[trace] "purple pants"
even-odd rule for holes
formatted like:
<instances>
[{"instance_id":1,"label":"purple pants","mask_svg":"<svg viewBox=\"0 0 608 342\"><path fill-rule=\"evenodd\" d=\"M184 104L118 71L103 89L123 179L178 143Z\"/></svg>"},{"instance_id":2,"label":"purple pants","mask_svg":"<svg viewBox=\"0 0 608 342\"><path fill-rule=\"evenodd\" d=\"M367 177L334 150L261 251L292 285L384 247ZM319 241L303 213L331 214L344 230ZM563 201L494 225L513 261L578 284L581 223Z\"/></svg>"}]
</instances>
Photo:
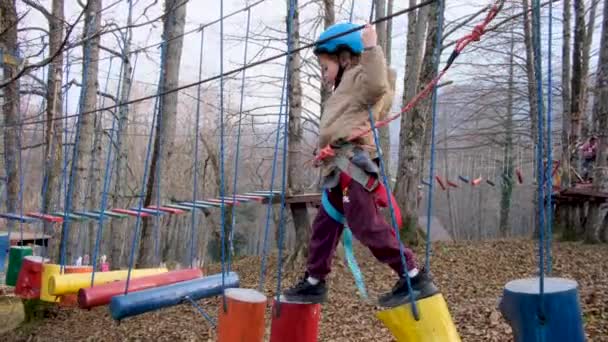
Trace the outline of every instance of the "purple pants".
<instances>
[{"instance_id":1,"label":"purple pants","mask_svg":"<svg viewBox=\"0 0 608 342\"><path fill-rule=\"evenodd\" d=\"M347 223L355 238L365 245L380 262L387 264L400 275L404 274L403 269L399 244L397 240L392 233L393 229L381 216L375 203L373 195L357 182L352 181L343 194L339 186L328 192L330 203L339 211L344 214ZM331 262L336 248L341 236L344 226L330 217L321 205L313 224L311 240L309 244L307 269L310 276L319 279L323 279L331 272ZM403 250L406 257L408 270L415 268L416 264L413 252L404 246Z\"/></svg>"}]
</instances>

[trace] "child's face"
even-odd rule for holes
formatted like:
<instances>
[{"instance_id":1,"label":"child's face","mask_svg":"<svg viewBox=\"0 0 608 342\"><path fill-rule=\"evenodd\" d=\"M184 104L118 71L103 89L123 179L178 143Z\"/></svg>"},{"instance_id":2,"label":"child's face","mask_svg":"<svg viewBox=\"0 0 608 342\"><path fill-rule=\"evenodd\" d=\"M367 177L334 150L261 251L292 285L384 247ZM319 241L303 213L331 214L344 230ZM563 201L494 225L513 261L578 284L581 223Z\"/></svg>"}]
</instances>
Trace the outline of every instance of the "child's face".
<instances>
[{"instance_id":1,"label":"child's face","mask_svg":"<svg viewBox=\"0 0 608 342\"><path fill-rule=\"evenodd\" d=\"M325 85L329 86L333 86L335 83L339 68L339 64L336 57L325 54L319 54L319 61L321 68L322 75L322 79Z\"/></svg>"}]
</instances>

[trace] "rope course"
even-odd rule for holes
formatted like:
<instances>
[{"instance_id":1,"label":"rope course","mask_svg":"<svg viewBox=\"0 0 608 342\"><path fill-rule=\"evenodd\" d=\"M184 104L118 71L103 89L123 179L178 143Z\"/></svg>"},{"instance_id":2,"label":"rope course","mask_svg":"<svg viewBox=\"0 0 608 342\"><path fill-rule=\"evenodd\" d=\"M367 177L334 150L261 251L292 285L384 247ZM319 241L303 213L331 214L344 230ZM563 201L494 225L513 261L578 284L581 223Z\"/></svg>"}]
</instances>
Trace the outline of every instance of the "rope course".
<instances>
[{"instance_id":1,"label":"rope course","mask_svg":"<svg viewBox=\"0 0 608 342\"><path fill-rule=\"evenodd\" d=\"M162 41L131 51L124 47L121 56L120 75L126 72L129 56L135 54L135 59L130 77L134 78L139 53L160 45L160 66L156 94L130 99L132 80L125 89L123 76L119 79L114 104L105 106L105 97L95 110L85 110L86 88L89 76L86 72L90 63L91 39L84 43L82 82L77 113L44 120L28 120L2 125L3 129L19 127L19 223L23 242L23 224L26 216L49 222L62 222L59 266L61 274L74 260L67 260L67 247L72 243L70 221L95 219L97 224L94 246L83 246L79 237L86 234L82 228L77 237L76 256L83 254L92 247L92 271L90 275L90 287L80 289L94 291L99 288L95 278L102 241L104 224L108 218L136 217L124 283L109 284L121 292L105 302L116 320L172 305L189 302L214 328L216 323L197 302L201 297L222 296L222 308L217 324L221 326L221 316L228 314L229 300L226 290L240 285L238 275L231 271L235 253L236 207L241 202L256 201L267 204L258 288L259 292L265 292L271 220L274 216L273 205L279 204L277 231L277 276L274 320L281 317L282 298L281 294L286 221L290 99L289 92L292 87L290 64L294 54L319 44L363 29L363 25L322 40L296 48L293 33L297 7L296 0L288 1L286 51L248 63L252 9L267 0L260 0L226 15L223 0L219 4L220 18L170 38L170 30L163 30ZM417 300L414 290L404 246L400 241L401 216L391 191L378 130L412 109L429 96L431 108L430 161L427 178L420 181L428 187L426 217L425 270L430 271L431 247L431 221L435 183L443 190L458 186L447 178L447 155L445 183L436 172L436 128L438 111L438 83L469 44L480 41L490 24L502 9L505 0L497 0L491 5L484 20L463 37L458 39L444 66L440 68L443 45L446 2L442 0L428 0L402 10L374 20L375 1L371 3L369 23L377 24L430 5L437 6L437 28L430 28L436 39L432 58L433 74L421 90L397 112L383 120L375 121L372 109L368 107L370 129L352 133L347 142L372 134L378 160L382 185L378 188L385 193L395 238L399 241L400 258L409 295L410 312L396 315L407 324L424 326L432 318L447 326L452 324L442 294ZM116 142L116 153L121 153L123 129L118 115L113 114L105 163L100 208L73 210L75 181L78 177L79 144L86 115L119 109L128 111L128 105L155 99L146 147L141 184L135 207L109 209L107 201L114 171L121 167L112 151ZM242 124L245 100L246 70L285 57L278 117L276 124L275 138L268 190L238 194ZM553 8L549 5L549 29L546 132L544 125L544 103L541 43L541 1L532 0L533 49L538 113L538 138L536 150L539 247L538 300L534 302L534 319L527 320L528 324L550 324L554 297L549 289L555 278L544 279L551 271L552 207L552 151L551 147L552 109L552 42ZM55 120L63 120L64 152L62 179L59 184L59 200L64 195L62 211L51 214L23 212L23 188L24 178L21 160L22 126L41 123L50 124ZM164 142L163 137L165 96L197 86L194 136L192 198L190 202L172 199L170 204L161 204L161 177ZM161 264L161 215L191 213L189 252L185 249L182 258L188 258L192 273L189 279L144 286L137 282L134 265L140 239L142 218L154 218L153 236L154 264ZM219 131L219 196L198 201L199 145L201 126L203 84L219 80L219 115L217 119ZM200 33L200 44L197 81L169 89L165 88L169 43L193 33ZM197 209L217 208L220 212L220 239L221 273L204 277L195 262L198 242ZM228 110L225 97L226 77L241 73L232 194L226 196L226 130ZM246 12L246 26L242 66L225 71L225 19ZM500 171L490 151L487 155L470 157L470 179L464 176L467 170L461 160L459 177L465 184L479 185L483 178L490 187ZM219 23L219 74L203 79L205 28ZM344 242L348 262L362 296L366 296L365 287L352 250L352 235L342 214L329 212L330 216L345 225ZM502 168L503 184L513 184L513 158L507 149ZM51 157L46 160L42 184L42 212L46 208L45 193L48 187L48 170ZM327 145L313 159L317 165L324 159L336 156L332 146ZM187 0L167 11L165 22L175 21L177 6L186 6ZM107 95L114 56L110 56L105 86ZM128 27L122 38L126 47L131 40L132 28ZM133 19L133 0L128 0L128 23ZM281 164L280 188L275 188L279 160ZM70 83L63 92L67 114ZM66 79L70 76L70 56L67 48ZM74 140L70 159L68 151L71 132ZM232 206L230 223L226 217L226 206ZM76 118L72 132L68 129L70 118ZM519 184L524 183L521 171L516 168ZM323 207L329 201L324 191L321 200ZM354 14L354 1L350 1L350 19ZM478 162L482 165L477 178L475 166ZM492 175L490 166L493 162L496 175ZM546 153L548 161L545 167L542 159ZM169 270L159 268L153 272L162 273ZM93 147L97 149L99 141L95 140ZM549 147L544 151L545 141Z\"/></svg>"}]
</instances>

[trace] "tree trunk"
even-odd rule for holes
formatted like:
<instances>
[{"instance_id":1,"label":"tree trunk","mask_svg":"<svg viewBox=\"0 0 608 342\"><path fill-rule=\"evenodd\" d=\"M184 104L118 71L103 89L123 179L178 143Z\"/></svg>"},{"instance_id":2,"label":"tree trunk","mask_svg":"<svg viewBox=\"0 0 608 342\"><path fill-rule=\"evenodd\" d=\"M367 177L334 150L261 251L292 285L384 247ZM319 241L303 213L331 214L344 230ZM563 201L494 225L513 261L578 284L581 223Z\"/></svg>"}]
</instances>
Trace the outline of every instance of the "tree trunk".
<instances>
[{"instance_id":1,"label":"tree trunk","mask_svg":"<svg viewBox=\"0 0 608 342\"><path fill-rule=\"evenodd\" d=\"M21 169L20 142L22 126L19 123L20 119L19 110L20 97L19 90L19 81L16 80L10 83L3 89L2 108L4 119L4 126L13 126L9 128L4 128L4 157L7 187L6 208L7 212L19 214L19 194ZM0 0L0 28L2 33L0 36L0 49L2 49L4 54L15 56L18 48L17 43L17 30L18 20L15 5L12 0ZM5 64L3 60L0 63L3 67L3 75L4 79L10 79L17 73L17 65ZM8 229L13 230L16 226L16 221L12 220L7 220Z\"/></svg>"},{"instance_id":2,"label":"tree trunk","mask_svg":"<svg viewBox=\"0 0 608 342\"><path fill-rule=\"evenodd\" d=\"M571 159L570 152L571 144L569 136L571 120L570 110L571 108L571 92L570 88L571 78L571 54L570 50L571 40L571 0L563 0L563 28L562 63L562 79L561 83L562 89L562 140L562 151L561 162L562 176L561 187L565 188L569 187L571 183L570 160Z\"/></svg>"},{"instance_id":3,"label":"tree trunk","mask_svg":"<svg viewBox=\"0 0 608 342\"><path fill-rule=\"evenodd\" d=\"M63 102L61 88L63 80L63 53L59 53L49 64L47 74L47 81L45 149L45 172L46 190L43 195L41 210L45 213L51 213L58 209L59 205L58 200L60 189L61 162L63 153L62 144L62 120L58 120L63 114ZM63 40L64 0L53 0L51 16L47 17L49 24L49 51L52 56L60 47ZM44 234L51 236L47 254L51 260L58 260L59 254L59 233L53 229L54 223L43 221Z\"/></svg>"},{"instance_id":4,"label":"tree trunk","mask_svg":"<svg viewBox=\"0 0 608 342\"><path fill-rule=\"evenodd\" d=\"M538 115L539 111L538 102L538 97L536 91L536 80L535 75L540 70L536 70L535 57L533 47L534 47L533 42L535 33L533 33L528 3L528 0L522 0L524 17L524 38L526 54L526 69L528 95L530 124L531 136L535 152L538 147L537 145L538 135ZM534 216L534 236L536 236L538 227L537 221L539 212L538 193L538 188L536 188L533 196ZM534 178L537 179L537 166L534 162Z\"/></svg>"},{"instance_id":5,"label":"tree trunk","mask_svg":"<svg viewBox=\"0 0 608 342\"><path fill-rule=\"evenodd\" d=\"M514 81L514 71L515 63L514 58L515 48L514 39L511 39L510 49L508 82L506 110L507 110L504 126L505 130L505 139L503 165L507 166L502 168L504 169L507 177L502 177L501 186L500 212L499 227L499 233L501 238L507 237L510 227L510 215L512 195L514 180L513 151L513 113L515 86Z\"/></svg>"},{"instance_id":6,"label":"tree trunk","mask_svg":"<svg viewBox=\"0 0 608 342\"><path fill-rule=\"evenodd\" d=\"M590 61L591 46L593 41L593 36L595 24L595 19L597 7L599 1L592 1L589 13L589 18L585 32L585 36L582 49L581 73L583 81L582 80L581 97L581 112L583 116L583 130L585 135L589 135L589 131L593 129L589 123L587 112L587 108L589 96L589 88L588 84Z\"/></svg>"},{"instance_id":7,"label":"tree trunk","mask_svg":"<svg viewBox=\"0 0 608 342\"><path fill-rule=\"evenodd\" d=\"M573 167L580 172L580 164L579 166L580 157L577 148L581 136L583 115L583 87L584 79L582 62L583 48L585 36L585 15L584 0L574 0L574 7L575 23L572 56L571 102L570 112L571 116L570 135L570 150L572 152L570 162Z\"/></svg>"},{"instance_id":8,"label":"tree trunk","mask_svg":"<svg viewBox=\"0 0 608 342\"><path fill-rule=\"evenodd\" d=\"M129 105L122 104L129 100L132 83L132 78L133 67L131 63L130 50L132 38L132 33L131 29L127 29L123 36L123 56L124 56L121 79L122 77L119 101L121 104L118 110L118 118L115 144L116 148L114 166L114 187L111 207L122 208L128 207L130 202L127 198L127 182L128 146L125 140L129 116ZM110 263L112 267L117 269L121 267L122 241L126 239L129 235L126 233L129 220L112 220L109 222L110 228ZM127 19L127 26L131 26L132 22L132 16L130 12Z\"/></svg>"},{"instance_id":9,"label":"tree trunk","mask_svg":"<svg viewBox=\"0 0 608 342\"><path fill-rule=\"evenodd\" d=\"M288 61L288 74L290 78L288 84L289 120L288 145L288 188L290 194L303 193L304 171L302 167L304 163L302 149L303 132L301 119L302 115L302 89L300 77L301 60L299 52L290 55ZM295 249L290 259L289 265L293 266L306 258L307 254L308 243L310 236L311 226L306 205L291 205L290 208L292 214L295 231L296 242ZM300 46L300 30L298 0L293 1L294 10L293 17L291 21L292 25L289 25L290 5L291 1L287 0L287 30L292 38L290 50L298 49Z\"/></svg>"},{"instance_id":10,"label":"tree trunk","mask_svg":"<svg viewBox=\"0 0 608 342\"><path fill-rule=\"evenodd\" d=\"M424 130L429 114L431 106L431 98L428 97L409 113L405 113L401 118L399 161L399 166L397 170L397 180L395 188L395 194L403 214L404 228L403 238L410 243L416 243L418 223L417 202L418 186L420 182L420 175L422 160L421 145L424 135ZM427 6L431 9L428 14L428 34L426 38L426 48L424 62L420 76L420 82L417 87L421 89L435 76L436 70L432 58L437 39L437 15L438 8L437 3ZM403 104L407 104L408 98L406 93ZM406 55L411 56L409 49ZM413 49L419 49L419 47L412 46ZM415 62L408 65L413 66ZM406 59L406 69L408 64ZM419 16L418 20L422 20Z\"/></svg>"},{"instance_id":11,"label":"tree trunk","mask_svg":"<svg viewBox=\"0 0 608 342\"><path fill-rule=\"evenodd\" d=\"M599 136L596 164L593 180L593 186L594 190L606 193L608 190L608 91L608 19L608 0L604 0L604 17L600 47L600 55L598 64L596 84L596 94L594 98L594 116L597 120ZM608 209L608 205L594 201L589 204L589 212L587 218L587 224L585 234L585 241L591 243L599 242L604 238L605 234L602 230L606 229L606 224Z\"/></svg>"},{"instance_id":12,"label":"tree trunk","mask_svg":"<svg viewBox=\"0 0 608 342\"><path fill-rule=\"evenodd\" d=\"M391 162L390 143L390 132L389 125L378 129L380 146L384 159L386 176L391 180L390 173L391 168L390 166ZM387 21L383 21L376 24L376 29L378 37L378 45L382 47L385 52L385 56L390 55L390 51L388 51L388 45L389 34L387 31ZM386 15L386 0L374 0L376 9L375 14L376 21Z\"/></svg>"},{"instance_id":13,"label":"tree trunk","mask_svg":"<svg viewBox=\"0 0 608 342\"><path fill-rule=\"evenodd\" d=\"M323 0L324 8L324 29L326 29L333 25L335 21L335 11L334 0ZM332 90L331 86L326 85L322 80L321 82L321 106L320 110L321 116L324 110L324 105L329 97L331 96Z\"/></svg>"},{"instance_id":14,"label":"tree trunk","mask_svg":"<svg viewBox=\"0 0 608 342\"><path fill-rule=\"evenodd\" d=\"M393 22L392 20L388 20L386 27L387 36L386 39L386 43L385 56L387 63L387 65L391 65L392 58L391 54L392 48L392 32ZM394 0L388 0L387 5L386 15L389 16L393 14L394 2Z\"/></svg>"},{"instance_id":15,"label":"tree trunk","mask_svg":"<svg viewBox=\"0 0 608 342\"><path fill-rule=\"evenodd\" d=\"M86 190L90 180L86 171L90 164L94 136L93 132L95 119L99 113L80 115L78 120L77 135L78 143L74 148L67 196L71 196L71 205L65 208L65 212L71 212L75 209L85 210L90 206L86 201ZM100 39L98 36L87 40L83 47L84 61L82 75L82 85L80 97L80 113L89 113L95 110L97 102L99 46ZM67 234L66 247L66 264L72 264L81 252L78 248L81 237L80 230L83 224L74 222L70 227L64 222L62 234ZM102 0L90 0L87 4L85 19L84 37L90 37L96 34L100 29Z\"/></svg>"},{"instance_id":16,"label":"tree trunk","mask_svg":"<svg viewBox=\"0 0 608 342\"><path fill-rule=\"evenodd\" d=\"M146 189L145 206L156 204L159 195L161 203L170 198L171 192L169 188L157 195L158 185L164 175L168 175L170 170L172 156L174 151L177 116L178 93L174 92L160 97L159 102L154 148L150 164ZM177 88L179 84L179 71L181 59L186 12L185 0L165 0L165 6L166 16L164 20L164 26L163 37L165 41L164 52L161 62L161 72L159 86L160 91ZM154 264L154 218L143 220L140 250L138 257L138 267L148 267ZM161 221L159 229L163 226Z\"/></svg>"}]
</instances>

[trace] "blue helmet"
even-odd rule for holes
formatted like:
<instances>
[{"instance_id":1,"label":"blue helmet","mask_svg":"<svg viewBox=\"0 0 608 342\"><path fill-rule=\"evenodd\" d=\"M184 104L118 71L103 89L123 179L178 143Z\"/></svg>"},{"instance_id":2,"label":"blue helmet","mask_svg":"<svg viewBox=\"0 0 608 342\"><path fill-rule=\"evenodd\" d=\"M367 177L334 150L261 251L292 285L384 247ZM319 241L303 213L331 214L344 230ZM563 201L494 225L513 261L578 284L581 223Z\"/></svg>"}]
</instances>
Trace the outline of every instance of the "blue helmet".
<instances>
[{"instance_id":1,"label":"blue helmet","mask_svg":"<svg viewBox=\"0 0 608 342\"><path fill-rule=\"evenodd\" d=\"M316 54L325 53L334 54L343 49L347 49L352 53L358 55L362 53L364 49L364 47L360 31L354 31L338 37L327 40L329 38L354 29L360 26L351 23L338 23L340 24L335 24L326 29L319 37L315 45L314 52ZM321 41L321 43L317 42Z\"/></svg>"}]
</instances>

